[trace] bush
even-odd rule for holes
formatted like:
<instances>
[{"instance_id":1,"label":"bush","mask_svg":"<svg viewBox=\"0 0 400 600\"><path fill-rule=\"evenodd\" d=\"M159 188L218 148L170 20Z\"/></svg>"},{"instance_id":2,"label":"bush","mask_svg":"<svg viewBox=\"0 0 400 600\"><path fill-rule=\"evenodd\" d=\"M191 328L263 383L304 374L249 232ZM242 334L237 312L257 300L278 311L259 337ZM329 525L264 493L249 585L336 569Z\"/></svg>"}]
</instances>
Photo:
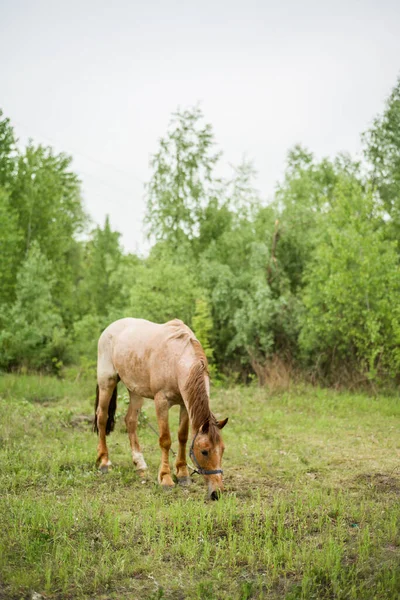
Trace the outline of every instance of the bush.
<instances>
[{"instance_id":1,"label":"bush","mask_svg":"<svg viewBox=\"0 0 400 600\"><path fill-rule=\"evenodd\" d=\"M303 297L305 309L300 338L301 347L306 354L316 360L329 372L341 362L363 372L373 379L380 374L396 375L400 368L400 274L399 261L395 243L386 240L382 219L371 192L365 192L354 181L350 184L341 183L336 190L334 207L329 215L324 238L315 250L313 258L308 268L306 278L307 283Z\"/></svg>"}]
</instances>

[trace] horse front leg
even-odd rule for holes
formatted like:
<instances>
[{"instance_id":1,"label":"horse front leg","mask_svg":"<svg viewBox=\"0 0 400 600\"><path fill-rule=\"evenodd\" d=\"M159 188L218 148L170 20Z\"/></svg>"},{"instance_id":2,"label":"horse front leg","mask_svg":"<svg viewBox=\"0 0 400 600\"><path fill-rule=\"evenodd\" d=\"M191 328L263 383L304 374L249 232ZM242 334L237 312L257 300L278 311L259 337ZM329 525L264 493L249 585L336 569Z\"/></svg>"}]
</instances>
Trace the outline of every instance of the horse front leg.
<instances>
[{"instance_id":1,"label":"horse front leg","mask_svg":"<svg viewBox=\"0 0 400 600\"><path fill-rule=\"evenodd\" d=\"M176 460L176 471L178 483L181 485L189 485L191 482L186 460L186 446L188 438L189 424L189 416L185 405L181 405L180 410L180 417L178 434L179 446L178 454Z\"/></svg>"},{"instance_id":2,"label":"horse front leg","mask_svg":"<svg viewBox=\"0 0 400 600\"><path fill-rule=\"evenodd\" d=\"M170 487L175 486L171 476L171 472L169 464L169 452L171 445L171 439L168 418L169 405L167 400L163 393L159 392L154 399L159 428L159 444L161 448L162 454L161 464L158 475L158 480L160 484L166 487Z\"/></svg>"}]
</instances>

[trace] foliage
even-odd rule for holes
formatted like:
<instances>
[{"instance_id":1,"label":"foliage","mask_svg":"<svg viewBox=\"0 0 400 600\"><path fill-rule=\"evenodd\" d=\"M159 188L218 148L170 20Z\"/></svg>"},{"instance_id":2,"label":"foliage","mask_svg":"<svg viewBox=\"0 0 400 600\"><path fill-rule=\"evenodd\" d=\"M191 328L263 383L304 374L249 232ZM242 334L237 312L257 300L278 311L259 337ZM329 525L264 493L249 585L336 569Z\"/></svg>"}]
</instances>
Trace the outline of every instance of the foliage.
<instances>
[{"instance_id":1,"label":"foliage","mask_svg":"<svg viewBox=\"0 0 400 600\"><path fill-rule=\"evenodd\" d=\"M400 306L398 300L400 292L400 268L395 243L387 241L380 225L381 215L376 210L371 192L363 192L362 188L350 181L342 181L335 189L334 197L335 201L323 239L315 250L313 258L308 267L304 296L305 314L300 342L303 348L319 357L319 361L326 362L339 361L358 367L373 377L380 371L388 371L393 375L400 370Z\"/></svg>"},{"instance_id":2,"label":"foliage","mask_svg":"<svg viewBox=\"0 0 400 600\"><path fill-rule=\"evenodd\" d=\"M364 134L365 154L372 167L372 181L377 190L390 219L390 234L395 239L399 239L400 235L400 76L387 101L383 114L376 117L370 130Z\"/></svg>"},{"instance_id":3,"label":"foliage","mask_svg":"<svg viewBox=\"0 0 400 600\"><path fill-rule=\"evenodd\" d=\"M151 177L146 189L147 207L145 222L153 244L147 257L123 253L118 232L112 230L108 216L103 226L90 227L80 194L80 181L72 169L71 158L30 142L25 149L18 149L11 122L0 113L0 314L1 322L0 365L7 370L24 366L49 369L62 362L78 362L81 370L94 364L98 334L109 323L124 316L143 317L160 323L178 317L194 328L205 347L214 371L246 382L256 374L260 383L273 379L264 375L275 366L324 377L324 381L337 381L343 371L375 381L382 377L397 379L399 372L399 295L400 183L400 79L396 84L383 111L363 138L369 170L346 154L319 159L299 144L289 151L284 175L271 202L264 204L256 188L254 165L244 159L228 177L220 177L219 158L213 130L198 107L176 111L151 161Z\"/></svg>"},{"instance_id":4,"label":"foliage","mask_svg":"<svg viewBox=\"0 0 400 600\"><path fill-rule=\"evenodd\" d=\"M82 231L85 221L85 215L80 198L79 179L70 169L72 159L63 154L55 155L51 149L40 146L36 148L30 143L18 160L16 178L13 184L11 194L13 205L18 213L21 230L24 232L25 248L28 251L34 239L38 241L44 254L49 258L60 260L68 252L71 242L71 236Z\"/></svg>"},{"instance_id":5,"label":"foliage","mask_svg":"<svg viewBox=\"0 0 400 600\"><path fill-rule=\"evenodd\" d=\"M201 110L197 107L188 110L178 111L173 115L167 135L160 140L159 150L153 157L151 163L153 174L147 189L147 207L146 222L151 236L158 240L169 240L176 248L184 239L191 239L198 234L199 223L205 207L212 194L213 169L220 155L214 150L215 143L211 125L202 123L203 117Z\"/></svg>"},{"instance_id":6,"label":"foliage","mask_svg":"<svg viewBox=\"0 0 400 600\"><path fill-rule=\"evenodd\" d=\"M73 353L75 361L79 362L84 361L86 358L91 359L91 363L95 363L97 359L97 344L101 333L106 328L108 324L107 320L95 314L88 314L75 322L73 327L72 336Z\"/></svg>"},{"instance_id":7,"label":"foliage","mask_svg":"<svg viewBox=\"0 0 400 600\"><path fill-rule=\"evenodd\" d=\"M128 308L128 314L137 318L143 318L158 322L165 322L174 318L179 318L190 326L195 309L195 303L199 293L199 289L194 274L188 265L174 262L166 253L163 257L151 256L134 270L132 274L132 280Z\"/></svg>"},{"instance_id":8,"label":"foliage","mask_svg":"<svg viewBox=\"0 0 400 600\"><path fill-rule=\"evenodd\" d=\"M12 207L9 196L5 189L0 187L0 279L1 283L0 292L0 306L11 302L15 298L16 284L16 274L22 249L22 233L19 227L18 220L18 214Z\"/></svg>"},{"instance_id":9,"label":"foliage","mask_svg":"<svg viewBox=\"0 0 400 600\"><path fill-rule=\"evenodd\" d=\"M60 308L64 319L70 324L72 320L74 289L76 284L78 264L76 259L77 253L76 236L82 232L86 219L80 196L79 179L70 169L72 159L63 154L55 155L51 149L40 146L35 148L31 143L18 159L16 176L11 189L11 202L18 215L19 227L23 235L23 248L26 253L34 241L38 242L43 253L53 264L55 280L53 293L55 301Z\"/></svg>"},{"instance_id":10,"label":"foliage","mask_svg":"<svg viewBox=\"0 0 400 600\"><path fill-rule=\"evenodd\" d=\"M15 169L16 157L16 142L13 129L10 122L10 119L3 117L3 112L0 108L0 188L8 188L13 179Z\"/></svg>"},{"instance_id":11,"label":"foliage","mask_svg":"<svg viewBox=\"0 0 400 600\"><path fill-rule=\"evenodd\" d=\"M312 154L300 146L296 146L288 154L287 164L284 181L277 189L276 200L278 206L279 222L276 233L277 238L275 251L277 260L289 279L291 288L294 293L299 293L303 283L303 274L314 249L318 245L324 222L328 222L335 186L342 177L358 180L359 176L359 165L342 154L333 161L325 159L317 163Z\"/></svg>"},{"instance_id":12,"label":"foliage","mask_svg":"<svg viewBox=\"0 0 400 600\"><path fill-rule=\"evenodd\" d=\"M33 242L27 256L20 269L17 276L17 291L15 303L2 311L1 318L2 324L0 336L0 352L2 367L16 366L22 359L22 363L29 368L52 367L57 370L68 354L68 343L63 330L62 319L53 302L52 293L54 282L51 264L42 253L37 242Z\"/></svg>"},{"instance_id":13,"label":"foliage","mask_svg":"<svg viewBox=\"0 0 400 600\"><path fill-rule=\"evenodd\" d=\"M121 234L111 230L108 214L105 220L104 228L97 227L91 232L91 236L84 249L84 275L80 281L79 290L80 298L86 311L90 308L91 313L103 317L107 315L113 310L123 307L122 289L119 279L119 271L123 259L123 255L119 240Z\"/></svg>"},{"instance_id":14,"label":"foliage","mask_svg":"<svg viewBox=\"0 0 400 600\"><path fill-rule=\"evenodd\" d=\"M195 310L192 321L192 328L197 338L201 343L209 363L212 363L214 359L214 352L211 343L211 339L213 328L213 323L209 303L203 298L198 298L195 302Z\"/></svg>"}]
</instances>

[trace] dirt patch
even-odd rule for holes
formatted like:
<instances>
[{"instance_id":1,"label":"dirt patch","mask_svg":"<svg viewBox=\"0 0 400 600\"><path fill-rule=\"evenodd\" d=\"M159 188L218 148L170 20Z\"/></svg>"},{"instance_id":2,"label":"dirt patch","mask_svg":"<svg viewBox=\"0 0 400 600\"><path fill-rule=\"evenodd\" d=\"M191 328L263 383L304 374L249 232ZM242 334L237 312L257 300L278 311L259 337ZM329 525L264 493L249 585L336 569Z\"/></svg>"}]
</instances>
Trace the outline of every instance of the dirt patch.
<instances>
[{"instance_id":1,"label":"dirt patch","mask_svg":"<svg viewBox=\"0 0 400 600\"><path fill-rule=\"evenodd\" d=\"M29 596L19 593L12 593L9 587L0 583L0 600L20 600L26 598L30 598L30 594Z\"/></svg>"},{"instance_id":2,"label":"dirt patch","mask_svg":"<svg viewBox=\"0 0 400 600\"><path fill-rule=\"evenodd\" d=\"M42 396L34 395L28 398L29 403L30 402L43 405L44 406L49 406L61 400L61 396Z\"/></svg>"},{"instance_id":3,"label":"dirt patch","mask_svg":"<svg viewBox=\"0 0 400 600\"><path fill-rule=\"evenodd\" d=\"M274 498L278 492L284 491L281 481L277 481L270 477L260 476L255 475L255 476L250 475L246 477L238 473L233 472L230 470L228 475L224 480L224 485L226 493L234 493L239 498L244 499L252 497L256 491L261 494L262 497Z\"/></svg>"},{"instance_id":4,"label":"dirt patch","mask_svg":"<svg viewBox=\"0 0 400 600\"><path fill-rule=\"evenodd\" d=\"M400 495L400 476L398 476L393 473L364 473L358 475L354 480L355 483L365 485L377 491L384 493L395 493L396 495Z\"/></svg>"},{"instance_id":5,"label":"dirt patch","mask_svg":"<svg viewBox=\"0 0 400 600\"><path fill-rule=\"evenodd\" d=\"M90 425L91 428L93 425L93 417L91 414L90 416L86 415L75 415L71 417L70 422L70 426L74 427L83 428L87 429Z\"/></svg>"},{"instance_id":6,"label":"dirt patch","mask_svg":"<svg viewBox=\"0 0 400 600\"><path fill-rule=\"evenodd\" d=\"M398 546L393 544L389 544L385 546L385 550L390 553L394 553L399 554L400 552L400 546Z\"/></svg>"}]
</instances>

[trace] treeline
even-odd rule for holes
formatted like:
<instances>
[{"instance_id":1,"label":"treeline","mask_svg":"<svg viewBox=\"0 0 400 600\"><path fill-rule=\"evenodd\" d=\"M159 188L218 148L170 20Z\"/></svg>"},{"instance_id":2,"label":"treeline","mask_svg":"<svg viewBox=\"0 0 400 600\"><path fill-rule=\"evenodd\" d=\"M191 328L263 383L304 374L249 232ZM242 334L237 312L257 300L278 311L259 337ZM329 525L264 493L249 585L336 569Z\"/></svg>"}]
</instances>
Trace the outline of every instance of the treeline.
<instances>
[{"instance_id":1,"label":"treeline","mask_svg":"<svg viewBox=\"0 0 400 600\"><path fill-rule=\"evenodd\" d=\"M396 378L400 370L400 272L399 259L400 219L400 79L370 130L363 135L364 157L362 164L345 155L319 161L300 145L289 151L284 179L277 187L273 202L263 203L253 184L255 172L246 161L233 170L230 180L216 176L222 156L217 149L213 131L198 108L177 112L151 161L152 175L146 188L147 202L146 226L153 245L147 258L124 253L118 235L108 222L92 230L81 200L79 179L71 169L71 158L31 143L24 151L18 150L11 122L0 113L0 369L22 368L58 371L66 364L92 365L95 360L98 334L110 321L128 315L163 322L178 316L193 328L205 347L215 375L246 381L255 374L263 384L277 372L294 370L333 384Z\"/></svg>"}]
</instances>

